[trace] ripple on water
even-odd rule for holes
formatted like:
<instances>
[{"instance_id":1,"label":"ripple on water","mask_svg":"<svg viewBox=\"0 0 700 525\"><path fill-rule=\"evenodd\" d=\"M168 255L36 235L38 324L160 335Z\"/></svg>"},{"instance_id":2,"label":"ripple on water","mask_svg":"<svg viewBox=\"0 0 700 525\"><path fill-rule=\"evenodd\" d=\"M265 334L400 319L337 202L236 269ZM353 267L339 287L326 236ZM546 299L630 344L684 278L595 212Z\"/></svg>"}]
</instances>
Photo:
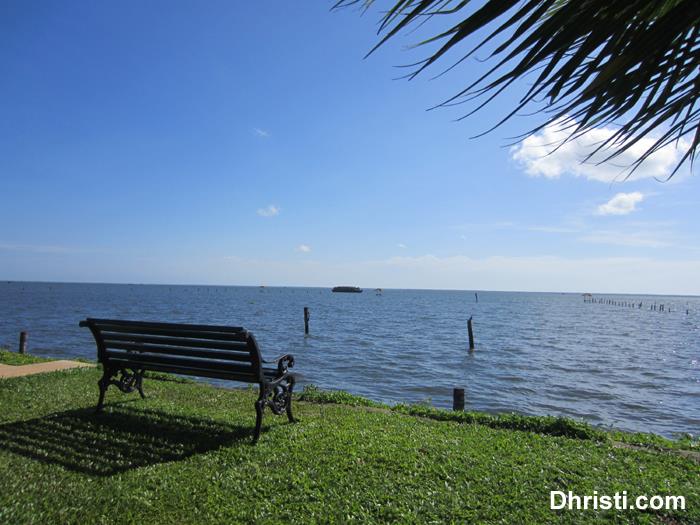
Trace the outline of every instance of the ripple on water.
<instances>
[{"instance_id":1,"label":"ripple on water","mask_svg":"<svg viewBox=\"0 0 700 525\"><path fill-rule=\"evenodd\" d=\"M0 283L0 346L16 347L17 332L30 328L30 351L42 356L95 358L95 346L88 331L77 328L77 321L85 316L238 325L253 330L267 357L286 352L295 353L299 386L313 382L325 388L339 388L382 401L418 402L428 398L437 406L450 407L453 387L466 387L467 407L477 410L562 415L629 430L652 431L667 435L682 432L700 433L700 366L697 352L700 330L700 298L635 296L616 300L643 301L643 310L584 303L578 294L553 294L480 292L477 305L472 292L386 290L380 299L371 294L334 294L326 289L52 284L38 283ZM477 350L467 351L466 319L473 316ZM302 312L305 305L311 309L310 336L304 337ZM653 302L671 305L672 313L660 314L645 307Z\"/></svg>"}]
</instances>

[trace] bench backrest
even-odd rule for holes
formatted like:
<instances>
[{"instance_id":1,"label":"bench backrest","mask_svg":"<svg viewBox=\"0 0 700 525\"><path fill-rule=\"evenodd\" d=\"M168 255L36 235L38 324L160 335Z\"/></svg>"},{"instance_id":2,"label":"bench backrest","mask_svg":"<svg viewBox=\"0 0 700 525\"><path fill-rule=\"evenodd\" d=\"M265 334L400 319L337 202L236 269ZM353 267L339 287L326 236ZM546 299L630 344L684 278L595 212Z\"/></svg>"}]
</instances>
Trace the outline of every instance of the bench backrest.
<instances>
[{"instance_id":1,"label":"bench backrest","mask_svg":"<svg viewBox=\"0 0 700 525\"><path fill-rule=\"evenodd\" d=\"M240 327L166 323L88 318L79 325L90 328L97 344L99 362L106 366L117 368L140 368L147 370L260 383L263 379L261 354L253 334Z\"/></svg>"}]
</instances>

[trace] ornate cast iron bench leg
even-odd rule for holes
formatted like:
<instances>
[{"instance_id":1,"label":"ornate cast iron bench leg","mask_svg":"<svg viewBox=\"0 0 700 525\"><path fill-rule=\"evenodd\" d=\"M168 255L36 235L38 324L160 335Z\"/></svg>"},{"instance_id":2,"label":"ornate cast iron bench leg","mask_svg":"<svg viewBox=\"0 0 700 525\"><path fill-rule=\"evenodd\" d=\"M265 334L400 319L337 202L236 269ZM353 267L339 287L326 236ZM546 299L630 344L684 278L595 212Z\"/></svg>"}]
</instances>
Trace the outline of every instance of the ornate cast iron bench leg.
<instances>
[{"instance_id":1,"label":"ornate cast iron bench leg","mask_svg":"<svg viewBox=\"0 0 700 525\"><path fill-rule=\"evenodd\" d=\"M286 411L289 422L295 422L297 421L294 417L292 413L292 397L293 389L295 384L295 380L293 376L288 377L287 397L286 406Z\"/></svg>"},{"instance_id":2,"label":"ornate cast iron bench leg","mask_svg":"<svg viewBox=\"0 0 700 525\"><path fill-rule=\"evenodd\" d=\"M139 370L135 373L135 387L138 391L142 399L145 399L145 395L143 391L143 376L144 370L143 369Z\"/></svg>"},{"instance_id":3,"label":"ornate cast iron bench leg","mask_svg":"<svg viewBox=\"0 0 700 525\"><path fill-rule=\"evenodd\" d=\"M261 384L259 397L255 403L256 413L256 424L253 444L257 443L261 430L264 408L268 405L275 415L280 415L286 412L289 422L296 422L292 412L292 394L295 381L293 376L289 376L271 384Z\"/></svg>"},{"instance_id":4,"label":"ornate cast iron bench leg","mask_svg":"<svg viewBox=\"0 0 700 525\"><path fill-rule=\"evenodd\" d=\"M102 378L98 382L100 393L96 412L100 412L103 407L105 394L110 385L114 385L124 393L130 393L137 390L142 398L146 398L143 391L142 382L144 369L132 370L121 369L119 372L121 374L118 380L112 378L118 372L115 369L109 368L104 371Z\"/></svg>"},{"instance_id":5,"label":"ornate cast iron bench leg","mask_svg":"<svg viewBox=\"0 0 700 525\"><path fill-rule=\"evenodd\" d=\"M262 383L260 386L260 392L258 400L255 402L256 416L256 423L254 436L253 440L253 444L257 443L260 435L263 415L264 410L266 402L265 400L267 393L267 388Z\"/></svg>"},{"instance_id":6,"label":"ornate cast iron bench leg","mask_svg":"<svg viewBox=\"0 0 700 525\"><path fill-rule=\"evenodd\" d=\"M95 413L99 413L103 407L105 395L107 389L112 382L112 379L111 379L115 372L113 369L105 369L102 377L98 382L98 386L100 391L99 396L98 403L95 410Z\"/></svg>"}]
</instances>

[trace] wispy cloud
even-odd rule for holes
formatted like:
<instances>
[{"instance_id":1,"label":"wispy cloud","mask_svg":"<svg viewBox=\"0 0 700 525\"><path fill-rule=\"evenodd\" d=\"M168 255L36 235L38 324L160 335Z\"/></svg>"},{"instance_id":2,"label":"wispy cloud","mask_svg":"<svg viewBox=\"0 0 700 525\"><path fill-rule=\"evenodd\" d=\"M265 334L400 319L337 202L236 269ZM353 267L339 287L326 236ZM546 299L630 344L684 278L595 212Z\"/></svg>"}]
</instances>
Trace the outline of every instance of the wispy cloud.
<instances>
[{"instance_id":1,"label":"wispy cloud","mask_svg":"<svg viewBox=\"0 0 700 525\"><path fill-rule=\"evenodd\" d=\"M301 244L297 246L296 251L304 253L308 253L311 252L311 248L309 245L303 244Z\"/></svg>"},{"instance_id":2,"label":"wispy cloud","mask_svg":"<svg viewBox=\"0 0 700 525\"><path fill-rule=\"evenodd\" d=\"M3 251L29 252L34 253L51 253L55 254L64 253L74 253L80 251L76 249L63 246L45 245L34 245L12 244L0 243L0 250Z\"/></svg>"},{"instance_id":3,"label":"wispy cloud","mask_svg":"<svg viewBox=\"0 0 700 525\"><path fill-rule=\"evenodd\" d=\"M559 235L566 235L580 242L595 244L639 248L658 248L673 247L680 248L684 246L682 239L678 237L677 232L673 229L674 223L666 221L659 222L641 221L626 221L616 229L598 229L587 221L581 221L571 224L565 223L561 225L521 225L512 223L507 227L502 223L498 223L498 229L506 229L516 232L530 232ZM632 194L631 200L632 204L627 203L623 198L611 199L610 209L626 209L635 204L640 200ZM472 240L471 234L460 234L461 239L468 241ZM484 224L476 230L488 230L488 224ZM495 229L493 224L491 230Z\"/></svg>"},{"instance_id":4,"label":"wispy cloud","mask_svg":"<svg viewBox=\"0 0 700 525\"><path fill-rule=\"evenodd\" d=\"M407 247L406 245L402 243L398 243L397 246L397 247L402 249L406 249Z\"/></svg>"},{"instance_id":5,"label":"wispy cloud","mask_svg":"<svg viewBox=\"0 0 700 525\"><path fill-rule=\"evenodd\" d=\"M258 215L264 217L273 217L279 215L281 208L271 204L266 207L258 209L257 212Z\"/></svg>"},{"instance_id":6,"label":"wispy cloud","mask_svg":"<svg viewBox=\"0 0 700 525\"><path fill-rule=\"evenodd\" d=\"M598 206L597 211L597 215L626 215L636 210L636 205L644 200L644 195L640 192L633 192L629 193L618 193L606 203Z\"/></svg>"},{"instance_id":7,"label":"wispy cloud","mask_svg":"<svg viewBox=\"0 0 700 525\"><path fill-rule=\"evenodd\" d=\"M622 143L599 151L588 160L584 161L600 144L611 137L615 132L614 128L607 127L595 128L573 140L563 143L569 135L570 130L562 128L562 122L548 125L540 132L530 136L511 149L511 156L524 170L528 175L536 177L558 178L566 174L602 182L627 181L649 178L666 179L677 164L688 145L686 141L681 140L678 144L670 144L656 151L628 178L629 167L655 143L655 139L650 137L641 139L613 160L598 165L617 148L622 148Z\"/></svg>"},{"instance_id":8,"label":"wispy cloud","mask_svg":"<svg viewBox=\"0 0 700 525\"><path fill-rule=\"evenodd\" d=\"M510 221L498 221L500 222L478 224L474 223L461 224L452 228L467 231L471 233L486 230L503 230L526 231L549 233L577 233L582 229L569 226L547 225L526 225L520 224ZM460 238L464 240L470 240L469 236L461 233Z\"/></svg>"},{"instance_id":9,"label":"wispy cloud","mask_svg":"<svg viewBox=\"0 0 700 525\"><path fill-rule=\"evenodd\" d=\"M253 133L257 136L263 138L267 138L271 135L270 134L269 132L263 129L255 127L254 129L253 127Z\"/></svg>"},{"instance_id":10,"label":"wispy cloud","mask_svg":"<svg viewBox=\"0 0 700 525\"><path fill-rule=\"evenodd\" d=\"M570 227L552 226L548 226L544 225L542 226L536 225L523 227L528 231L548 233L559 233L563 234L570 233L576 233L580 231L580 229Z\"/></svg>"},{"instance_id":11,"label":"wispy cloud","mask_svg":"<svg viewBox=\"0 0 700 525\"><path fill-rule=\"evenodd\" d=\"M621 293L700 294L700 282L696 277L700 271L700 255L695 252L686 258L673 260L667 258L590 256L586 257L525 256L496 256L478 257L462 255L446 256L425 255L413 257L400 256L377 260L362 259L340 262L321 261L309 256L274 259L239 257L217 258L207 262L206 280L201 280L201 269L194 270L191 264L181 262L182 269L169 282L193 282L195 276L200 276L199 282L242 284L261 284L320 286L333 286L340 282L353 282L368 288L407 288L554 291L573 291L599 293ZM171 266L169 259L155 275L160 279Z\"/></svg>"},{"instance_id":12,"label":"wispy cloud","mask_svg":"<svg viewBox=\"0 0 700 525\"><path fill-rule=\"evenodd\" d=\"M604 244L628 247L651 248L661 248L673 245L667 238L664 238L657 234L649 232L629 232L610 230L598 230L579 237L579 241L598 244Z\"/></svg>"},{"instance_id":13,"label":"wispy cloud","mask_svg":"<svg viewBox=\"0 0 700 525\"><path fill-rule=\"evenodd\" d=\"M497 222L474 223L463 223L450 226L451 229L468 233L479 232L485 230L507 230L519 228L519 225L511 221L495 221ZM462 235L461 237L467 239L466 235Z\"/></svg>"}]
</instances>

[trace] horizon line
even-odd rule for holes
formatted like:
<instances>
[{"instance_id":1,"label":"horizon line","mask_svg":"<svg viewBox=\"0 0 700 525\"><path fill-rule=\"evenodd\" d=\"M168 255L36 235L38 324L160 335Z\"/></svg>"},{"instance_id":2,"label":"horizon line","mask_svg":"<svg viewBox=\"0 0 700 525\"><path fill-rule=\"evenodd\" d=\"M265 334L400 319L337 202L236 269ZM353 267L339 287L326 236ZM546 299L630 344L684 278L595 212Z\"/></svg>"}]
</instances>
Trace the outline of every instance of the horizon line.
<instances>
[{"instance_id":1,"label":"horizon line","mask_svg":"<svg viewBox=\"0 0 700 525\"><path fill-rule=\"evenodd\" d=\"M254 285L250 284L214 284L192 283L168 283L126 282L78 281L9 280L2 279L0 284L8 284L23 283L27 284L98 285L141 286L169 286L192 287L224 287L271 288L330 289L337 285L329 285L323 286L263 284ZM582 295L587 293L595 295L659 296L664 297L684 297L699 298L700 294L689 294L630 292L594 292L572 291L524 290L504 290L469 288L412 288L378 287L369 286L360 288L373 291L378 288L382 290L411 291L435 291L458 292L487 293L530 293L553 294Z\"/></svg>"}]
</instances>

